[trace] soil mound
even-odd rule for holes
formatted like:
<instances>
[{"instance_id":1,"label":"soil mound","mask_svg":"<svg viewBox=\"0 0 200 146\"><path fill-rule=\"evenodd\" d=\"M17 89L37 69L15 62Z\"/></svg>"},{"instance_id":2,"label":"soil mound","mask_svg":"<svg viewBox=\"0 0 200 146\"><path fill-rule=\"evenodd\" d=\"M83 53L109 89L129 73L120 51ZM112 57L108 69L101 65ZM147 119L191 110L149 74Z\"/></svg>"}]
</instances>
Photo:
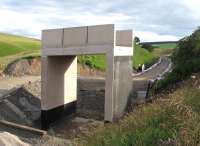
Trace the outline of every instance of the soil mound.
<instances>
[{"instance_id":1,"label":"soil mound","mask_svg":"<svg viewBox=\"0 0 200 146\"><path fill-rule=\"evenodd\" d=\"M31 75L40 75L41 73L41 62L39 58L33 58L31 59L21 59L14 62L8 65L4 71L4 74L12 76L16 76Z\"/></svg>"}]
</instances>

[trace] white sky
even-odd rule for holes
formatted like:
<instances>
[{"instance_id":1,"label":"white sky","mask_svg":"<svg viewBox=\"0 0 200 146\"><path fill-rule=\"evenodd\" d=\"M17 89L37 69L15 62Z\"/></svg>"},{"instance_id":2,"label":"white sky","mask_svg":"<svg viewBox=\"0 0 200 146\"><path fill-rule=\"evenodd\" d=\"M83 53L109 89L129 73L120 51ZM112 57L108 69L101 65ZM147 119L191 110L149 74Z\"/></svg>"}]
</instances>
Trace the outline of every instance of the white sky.
<instances>
[{"instance_id":1,"label":"white sky","mask_svg":"<svg viewBox=\"0 0 200 146\"><path fill-rule=\"evenodd\" d=\"M43 29L65 27L90 25L114 23L118 29L132 29L135 35L139 37L143 41L162 41L177 40L191 33L200 25L200 1L198 0L158 0L110 0L111 1L103 0L75 0L71 1L57 0L33 0L35 1L27 0L0 0L0 32L22 35L31 37L40 38L42 28Z\"/></svg>"}]
</instances>

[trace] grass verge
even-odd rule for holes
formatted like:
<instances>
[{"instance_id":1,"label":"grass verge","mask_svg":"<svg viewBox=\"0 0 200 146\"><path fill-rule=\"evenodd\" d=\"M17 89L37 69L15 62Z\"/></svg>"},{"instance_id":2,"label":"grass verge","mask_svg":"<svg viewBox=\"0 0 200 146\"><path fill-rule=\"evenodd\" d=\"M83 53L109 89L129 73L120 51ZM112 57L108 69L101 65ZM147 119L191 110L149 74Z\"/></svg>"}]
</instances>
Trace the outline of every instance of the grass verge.
<instances>
[{"instance_id":1,"label":"grass verge","mask_svg":"<svg viewBox=\"0 0 200 146\"><path fill-rule=\"evenodd\" d=\"M198 76L198 79L191 79L185 82L183 86L175 91L174 93L157 95L155 101L144 106L138 107L132 112L126 115L122 120L117 123L99 127L90 131L86 134L81 135L77 141L78 145L83 146L177 146L196 146L200 144L200 103L200 76Z\"/></svg>"}]
</instances>

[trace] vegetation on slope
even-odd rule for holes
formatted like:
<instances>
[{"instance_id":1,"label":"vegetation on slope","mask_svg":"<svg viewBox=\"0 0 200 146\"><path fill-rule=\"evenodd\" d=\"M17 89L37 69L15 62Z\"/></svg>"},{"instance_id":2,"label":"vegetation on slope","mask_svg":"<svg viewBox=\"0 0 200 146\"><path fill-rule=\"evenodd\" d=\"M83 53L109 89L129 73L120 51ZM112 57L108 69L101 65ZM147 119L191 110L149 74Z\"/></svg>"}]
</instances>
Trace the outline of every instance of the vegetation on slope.
<instances>
[{"instance_id":1,"label":"vegetation on slope","mask_svg":"<svg viewBox=\"0 0 200 146\"><path fill-rule=\"evenodd\" d=\"M12 35L1 33L0 34L0 70L2 70L10 63L20 58L28 56L37 56L40 54L39 51L41 46L40 41L35 39L23 37Z\"/></svg>"},{"instance_id":2,"label":"vegetation on slope","mask_svg":"<svg viewBox=\"0 0 200 146\"><path fill-rule=\"evenodd\" d=\"M38 52L40 47L40 41L34 39L23 37L16 36L12 35L4 34L0 33L0 57L11 55L12 55L24 52Z\"/></svg>"},{"instance_id":3,"label":"vegetation on slope","mask_svg":"<svg viewBox=\"0 0 200 146\"><path fill-rule=\"evenodd\" d=\"M133 60L133 64L134 68L137 68L139 64L145 64L147 68L149 66L150 66L156 62L159 57L159 54L155 54L155 52L150 52L143 48L139 45L135 45L134 54Z\"/></svg>"},{"instance_id":4,"label":"vegetation on slope","mask_svg":"<svg viewBox=\"0 0 200 146\"><path fill-rule=\"evenodd\" d=\"M39 56L40 54L41 43L39 40L23 37L12 35L0 33L0 70L3 69L9 64L14 61L24 57L33 56ZM138 45L136 45L134 52L133 63L133 67L136 68L140 64L146 64L146 66L150 66L151 65L156 61L158 57L160 52L159 53L153 52L149 52ZM80 56L79 55L78 60L81 64L85 64L93 68L99 69L104 71L106 66L106 60L105 55L83 55L85 56Z\"/></svg>"},{"instance_id":5,"label":"vegetation on slope","mask_svg":"<svg viewBox=\"0 0 200 146\"><path fill-rule=\"evenodd\" d=\"M161 94L156 96L156 100L143 106L135 108L134 111L128 114L122 120L117 123L99 127L95 129L91 129L87 134L81 135L81 138L77 141L79 145L88 146L149 146L196 146L200 144L200 92L200 73L197 78L196 75L194 79L187 80L182 87L178 89L172 94Z\"/></svg>"},{"instance_id":6,"label":"vegetation on slope","mask_svg":"<svg viewBox=\"0 0 200 146\"><path fill-rule=\"evenodd\" d=\"M178 81L183 81L179 85L179 88L170 93L166 93L166 91L155 96L155 100L150 103L146 104L145 106L135 107L133 111L126 115L122 120L117 123L99 127L90 133L81 136L81 138L77 141L80 145L95 146L138 146L195 146L200 145L200 77L200 73L195 73L200 71L200 28L198 28L192 35L181 40L173 53L172 57L173 65L174 63L173 71L167 75L165 79L160 82L163 85L168 84L172 84ZM183 80L187 77L192 77L184 82Z\"/></svg>"},{"instance_id":7,"label":"vegetation on slope","mask_svg":"<svg viewBox=\"0 0 200 146\"><path fill-rule=\"evenodd\" d=\"M173 53L171 59L172 57L173 67L173 71L166 76L165 79L160 81L158 85L159 88L162 88L167 86L167 85L175 83L179 81L183 80L189 76L193 73L198 72L200 71L200 28L198 28L198 29L191 34L191 35L180 40L176 48Z\"/></svg>"},{"instance_id":8,"label":"vegetation on slope","mask_svg":"<svg viewBox=\"0 0 200 146\"><path fill-rule=\"evenodd\" d=\"M145 64L147 67L152 65L153 64L158 60L159 56L159 54L154 52L150 52L138 45L136 45L134 51L133 64L133 68L137 69L138 65L141 64ZM105 55L85 55L83 56L79 56L78 60L81 64L85 64L93 68L95 68L101 70L105 70L106 64L106 60Z\"/></svg>"},{"instance_id":9,"label":"vegetation on slope","mask_svg":"<svg viewBox=\"0 0 200 146\"><path fill-rule=\"evenodd\" d=\"M78 61L79 63L87 65L91 67L92 68L99 69L97 70L105 71L106 67L106 59L105 55L82 55L78 57Z\"/></svg>"},{"instance_id":10,"label":"vegetation on slope","mask_svg":"<svg viewBox=\"0 0 200 146\"><path fill-rule=\"evenodd\" d=\"M164 44L156 44L152 45L156 48L165 49L172 49L176 48L177 44L175 43L166 43Z\"/></svg>"}]
</instances>

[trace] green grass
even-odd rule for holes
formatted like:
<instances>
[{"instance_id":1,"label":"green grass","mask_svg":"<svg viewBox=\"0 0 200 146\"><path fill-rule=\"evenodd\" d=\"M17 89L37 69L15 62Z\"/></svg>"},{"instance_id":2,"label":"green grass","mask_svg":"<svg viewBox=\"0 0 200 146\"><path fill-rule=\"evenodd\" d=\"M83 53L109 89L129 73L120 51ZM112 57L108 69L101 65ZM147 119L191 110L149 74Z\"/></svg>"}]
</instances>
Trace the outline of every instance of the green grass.
<instances>
[{"instance_id":1,"label":"green grass","mask_svg":"<svg viewBox=\"0 0 200 146\"><path fill-rule=\"evenodd\" d=\"M178 45L175 43L167 43L163 44L154 44L153 46L157 48L164 49L173 49Z\"/></svg>"},{"instance_id":2,"label":"green grass","mask_svg":"<svg viewBox=\"0 0 200 146\"><path fill-rule=\"evenodd\" d=\"M78 61L79 63L87 65L91 67L91 68L95 68L99 70L105 71L106 65L106 59L105 55L82 55L78 57Z\"/></svg>"},{"instance_id":3,"label":"green grass","mask_svg":"<svg viewBox=\"0 0 200 146\"><path fill-rule=\"evenodd\" d=\"M13 61L14 61L20 58L28 56L38 56L40 53L41 44L39 40L23 37L12 35L8 34L0 33L0 70L3 70L7 65Z\"/></svg>"},{"instance_id":4,"label":"green grass","mask_svg":"<svg viewBox=\"0 0 200 146\"><path fill-rule=\"evenodd\" d=\"M133 112L130 113L117 123L111 124L104 126L100 126L96 128L92 129L85 134L80 135L80 138L75 141L81 146L160 146L169 145L192 146L196 146L200 144L200 105L200 88L199 90L200 82L200 75L197 82L199 83L193 84L198 79L191 80L185 83L181 88L177 89L174 93L168 94L161 94L156 96L154 101L141 107L135 107Z\"/></svg>"},{"instance_id":5,"label":"green grass","mask_svg":"<svg viewBox=\"0 0 200 146\"><path fill-rule=\"evenodd\" d=\"M0 34L0 70L2 70L10 63L23 57L33 56L37 56L40 55L41 42L39 40L23 37L12 35L1 33ZM156 62L159 56L163 51L162 50L158 51L158 48L156 51L150 52L144 49L139 46L136 46L134 50L133 65L134 68L137 68L139 64L145 64L147 67L151 65ZM105 71L106 65L106 60L105 55L83 55L85 56L80 56L79 55L78 60L81 64L85 64L93 68L99 69L100 70Z\"/></svg>"},{"instance_id":6,"label":"green grass","mask_svg":"<svg viewBox=\"0 0 200 146\"><path fill-rule=\"evenodd\" d=\"M158 60L159 54L155 54L155 52L150 52L143 48L142 48L138 45L136 45L134 50L133 65L134 68L138 68L136 67L140 64L146 64L144 65L149 66L156 62L157 58Z\"/></svg>"},{"instance_id":7,"label":"green grass","mask_svg":"<svg viewBox=\"0 0 200 146\"><path fill-rule=\"evenodd\" d=\"M174 50L171 56L171 58L173 65L173 69L170 73L166 74L165 78L161 80L157 83L157 89L159 90L163 88L163 89L174 84L183 80L189 77L193 73L199 72L200 70L200 27L199 27L190 35L185 37L178 42L177 46Z\"/></svg>"},{"instance_id":8,"label":"green grass","mask_svg":"<svg viewBox=\"0 0 200 146\"><path fill-rule=\"evenodd\" d=\"M156 62L159 56L159 53L154 52L150 52L142 48L138 45L137 45L134 50L133 65L134 68L137 68L139 64L146 64L144 65L149 66ZM81 64L85 64L93 68L99 69L104 71L106 66L106 59L105 55L85 55L83 56L79 56L78 60Z\"/></svg>"},{"instance_id":9,"label":"green grass","mask_svg":"<svg viewBox=\"0 0 200 146\"><path fill-rule=\"evenodd\" d=\"M11 35L0 33L0 57L8 56L9 55L13 55L18 53L27 52L38 52L41 46L40 43L40 41L33 39L24 37L14 36L16 35Z\"/></svg>"}]
</instances>

